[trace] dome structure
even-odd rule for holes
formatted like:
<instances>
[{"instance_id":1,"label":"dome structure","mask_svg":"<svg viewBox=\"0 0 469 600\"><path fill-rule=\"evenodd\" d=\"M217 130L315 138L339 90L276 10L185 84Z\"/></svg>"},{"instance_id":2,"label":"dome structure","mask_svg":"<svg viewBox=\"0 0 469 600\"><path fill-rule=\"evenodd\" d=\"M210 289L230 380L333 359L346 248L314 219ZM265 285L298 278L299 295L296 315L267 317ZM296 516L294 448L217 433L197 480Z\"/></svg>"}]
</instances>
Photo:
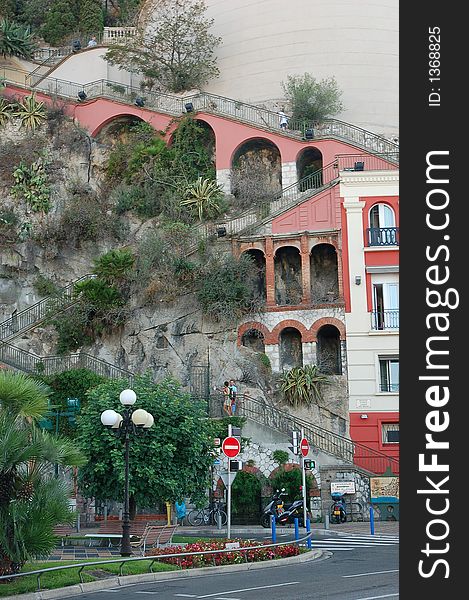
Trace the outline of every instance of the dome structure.
<instances>
[{"instance_id":1,"label":"dome structure","mask_svg":"<svg viewBox=\"0 0 469 600\"><path fill-rule=\"evenodd\" d=\"M280 83L286 80L288 75L301 75L307 71L318 79L334 76L343 92L342 100L346 110L335 117L378 133L393 135L398 133L398 0L295 0L288 2L284 0L205 0L208 18L214 18L213 33L223 39L217 51L220 76L205 87L206 91L275 109L282 105L283 90ZM158 2L154 0L146 5L146 17Z\"/></svg>"}]
</instances>

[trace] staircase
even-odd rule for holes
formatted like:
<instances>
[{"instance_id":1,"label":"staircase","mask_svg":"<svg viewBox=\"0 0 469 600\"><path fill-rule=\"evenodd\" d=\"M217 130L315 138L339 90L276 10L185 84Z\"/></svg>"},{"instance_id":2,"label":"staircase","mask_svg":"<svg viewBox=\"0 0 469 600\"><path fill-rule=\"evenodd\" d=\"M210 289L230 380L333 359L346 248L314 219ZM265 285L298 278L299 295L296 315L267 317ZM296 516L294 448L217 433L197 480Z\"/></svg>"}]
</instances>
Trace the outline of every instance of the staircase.
<instances>
[{"instance_id":1,"label":"staircase","mask_svg":"<svg viewBox=\"0 0 469 600\"><path fill-rule=\"evenodd\" d=\"M399 146L379 135L356 126L336 119L327 119L322 122L290 121L288 130L279 130L277 113L257 106L216 95L202 92L195 95L182 97L153 91L142 92L139 88L103 79L83 85L75 82L62 80L36 73L28 75L25 89L38 90L48 94L76 100L78 92L84 91L89 98L101 97L133 105L136 97L144 95L145 107L161 113L178 116L186 113L185 105L191 103L194 111L214 114L297 140L304 140L306 130L313 130L315 139L334 139L351 144L355 147L369 152L381 154L396 152ZM16 86L18 77L6 66L2 71L6 82Z\"/></svg>"},{"instance_id":2,"label":"staircase","mask_svg":"<svg viewBox=\"0 0 469 600\"><path fill-rule=\"evenodd\" d=\"M56 295L52 295L45 298L0 323L0 343L11 341L30 330L36 327L49 317L70 307L77 301L74 294L75 284L79 282L90 280L97 276L93 274L87 274L59 290Z\"/></svg>"},{"instance_id":3,"label":"staircase","mask_svg":"<svg viewBox=\"0 0 469 600\"><path fill-rule=\"evenodd\" d=\"M352 464L363 467L375 474L382 474L387 471L395 474L399 474L399 461L385 454L320 427L312 423L297 417L285 411L262 402L244 394L239 400L237 414L279 432L290 436L292 431L303 429L306 437L313 447L338 459L345 463ZM220 398L212 397L210 401L209 413L211 417L221 417L221 403Z\"/></svg>"}]
</instances>

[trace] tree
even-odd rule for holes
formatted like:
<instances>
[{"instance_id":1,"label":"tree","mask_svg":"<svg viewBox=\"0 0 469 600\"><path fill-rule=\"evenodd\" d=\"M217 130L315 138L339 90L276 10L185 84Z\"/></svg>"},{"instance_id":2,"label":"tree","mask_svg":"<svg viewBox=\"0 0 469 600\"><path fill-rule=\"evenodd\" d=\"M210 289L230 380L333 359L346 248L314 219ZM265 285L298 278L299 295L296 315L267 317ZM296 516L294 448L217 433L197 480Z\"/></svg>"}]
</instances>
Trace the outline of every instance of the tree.
<instances>
[{"instance_id":1,"label":"tree","mask_svg":"<svg viewBox=\"0 0 469 600\"><path fill-rule=\"evenodd\" d=\"M271 479L270 484L274 490L285 488L287 495L284 500L287 502L292 502L295 500L302 498L302 492L301 488L302 484L302 473L300 468L294 468L286 470L284 466L279 467L279 468ZM308 495L313 483L313 479L311 475L306 475L306 483L307 493Z\"/></svg>"},{"instance_id":2,"label":"tree","mask_svg":"<svg viewBox=\"0 0 469 600\"><path fill-rule=\"evenodd\" d=\"M292 120L314 121L321 121L326 118L331 117L342 111L345 108L340 99L342 93L334 77L326 78L319 81L309 73L305 73L301 76L288 76L286 82L282 82L282 86L287 100L290 102L292 110Z\"/></svg>"},{"instance_id":3,"label":"tree","mask_svg":"<svg viewBox=\"0 0 469 600\"><path fill-rule=\"evenodd\" d=\"M14 19L16 16L16 0L0 0L0 17L11 19Z\"/></svg>"},{"instance_id":4,"label":"tree","mask_svg":"<svg viewBox=\"0 0 469 600\"><path fill-rule=\"evenodd\" d=\"M28 27L25 26L5 18L0 21L0 54L5 58L9 56L16 56L22 58L30 58L35 48L33 37Z\"/></svg>"},{"instance_id":5,"label":"tree","mask_svg":"<svg viewBox=\"0 0 469 600\"><path fill-rule=\"evenodd\" d=\"M131 519L135 513L137 505L143 508L167 501L173 502L179 498L189 496L195 501L203 501L208 483L208 475L213 459L210 453L213 447L213 441L206 417L205 402L192 399L182 391L179 382L169 377L157 384L153 383L149 375L135 377L132 386L137 395L137 406L149 411L154 417L154 426L141 436L133 435L130 446L130 497ZM80 487L83 495L101 500L123 500L124 480L124 450L122 441L114 436L112 432L103 427L100 421L100 412L111 408L119 412L123 411L119 399L120 392L129 386L126 380L113 380L92 389L88 394L88 403L78 418L78 432L77 439L83 450L92 459L79 472Z\"/></svg>"},{"instance_id":6,"label":"tree","mask_svg":"<svg viewBox=\"0 0 469 600\"><path fill-rule=\"evenodd\" d=\"M104 15L101 0L81 0L80 5L78 28L81 33L95 34L99 33L103 30L104 22Z\"/></svg>"},{"instance_id":7,"label":"tree","mask_svg":"<svg viewBox=\"0 0 469 600\"><path fill-rule=\"evenodd\" d=\"M53 436L38 427L37 422L47 411L49 390L44 384L22 374L3 371L0 375L0 574L11 574L19 571L27 560L50 554L56 543L52 528L59 523L71 522L73 517L68 500L69 489L67 484L53 476L53 464L76 467L84 463L84 457L75 448L69 440Z\"/></svg>"},{"instance_id":8,"label":"tree","mask_svg":"<svg viewBox=\"0 0 469 600\"><path fill-rule=\"evenodd\" d=\"M44 24L41 30L41 34L46 42L52 45L57 45L73 32L77 30L78 21L76 8L76 3L68 0L54 0L46 17Z\"/></svg>"},{"instance_id":9,"label":"tree","mask_svg":"<svg viewBox=\"0 0 469 600\"><path fill-rule=\"evenodd\" d=\"M139 31L136 36L121 44L117 44L108 50L105 57L111 64L117 64L121 68L141 73L147 78L149 85L178 92L201 86L219 75L214 52L221 42L221 38L215 36L209 32L214 20L207 19L205 15L206 8L204 0L162 0L156 8L146 30Z\"/></svg>"}]
</instances>

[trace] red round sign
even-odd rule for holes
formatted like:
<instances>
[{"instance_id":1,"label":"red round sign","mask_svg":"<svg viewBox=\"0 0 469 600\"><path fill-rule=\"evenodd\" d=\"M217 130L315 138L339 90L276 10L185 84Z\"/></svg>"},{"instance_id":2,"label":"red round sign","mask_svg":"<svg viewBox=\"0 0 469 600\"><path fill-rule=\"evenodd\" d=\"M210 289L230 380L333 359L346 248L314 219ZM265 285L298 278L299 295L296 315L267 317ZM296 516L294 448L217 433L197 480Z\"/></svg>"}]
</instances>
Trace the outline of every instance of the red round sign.
<instances>
[{"instance_id":1,"label":"red round sign","mask_svg":"<svg viewBox=\"0 0 469 600\"><path fill-rule=\"evenodd\" d=\"M305 457L308 455L309 451L309 444L306 438L302 438L300 442L300 448L301 454Z\"/></svg>"},{"instance_id":2,"label":"red round sign","mask_svg":"<svg viewBox=\"0 0 469 600\"><path fill-rule=\"evenodd\" d=\"M231 436L224 439L222 443L222 450L225 455L229 458L233 458L237 456L240 452L240 441L236 438Z\"/></svg>"}]
</instances>

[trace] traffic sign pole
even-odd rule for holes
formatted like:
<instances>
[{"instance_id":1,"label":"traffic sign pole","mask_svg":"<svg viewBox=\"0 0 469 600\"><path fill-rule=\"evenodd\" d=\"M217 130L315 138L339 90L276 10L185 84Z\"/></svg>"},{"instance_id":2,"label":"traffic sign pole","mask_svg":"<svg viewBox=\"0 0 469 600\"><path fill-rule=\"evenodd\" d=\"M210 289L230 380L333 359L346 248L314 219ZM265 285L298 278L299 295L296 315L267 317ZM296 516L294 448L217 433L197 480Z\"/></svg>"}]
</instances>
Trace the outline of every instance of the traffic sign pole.
<instances>
[{"instance_id":1,"label":"traffic sign pole","mask_svg":"<svg viewBox=\"0 0 469 600\"><path fill-rule=\"evenodd\" d=\"M306 527L307 521L306 492L306 483L305 460L305 456L302 450L301 455L302 480L303 507L304 519L303 525ZM301 432L301 436L300 449L302 449L303 443L304 437L304 430L302 427Z\"/></svg>"},{"instance_id":2,"label":"traffic sign pole","mask_svg":"<svg viewBox=\"0 0 469 600\"><path fill-rule=\"evenodd\" d=\"M227 539L231 539L231 484L230 461L230 456L227 457L228 463L228 476L227 499ZM228 437L232 437L232 427L230 423L228 426Z\"/></svg>"},{"instance_id":3,"label":"traffic sign pole","mask_svg":"<svg viewBox=\"0 0 469 600\"><path fill-rule=\"evenodd\" d=\"M230 423L228 426L228 437L223 440L222 446L222 450L228 461L227 476L228 474L227 485L227 538L230 539L231 535L231 478L230 459L236 457L240 452L240 440L232 435L232 427Z\"/></svg>"}]
</instances>

